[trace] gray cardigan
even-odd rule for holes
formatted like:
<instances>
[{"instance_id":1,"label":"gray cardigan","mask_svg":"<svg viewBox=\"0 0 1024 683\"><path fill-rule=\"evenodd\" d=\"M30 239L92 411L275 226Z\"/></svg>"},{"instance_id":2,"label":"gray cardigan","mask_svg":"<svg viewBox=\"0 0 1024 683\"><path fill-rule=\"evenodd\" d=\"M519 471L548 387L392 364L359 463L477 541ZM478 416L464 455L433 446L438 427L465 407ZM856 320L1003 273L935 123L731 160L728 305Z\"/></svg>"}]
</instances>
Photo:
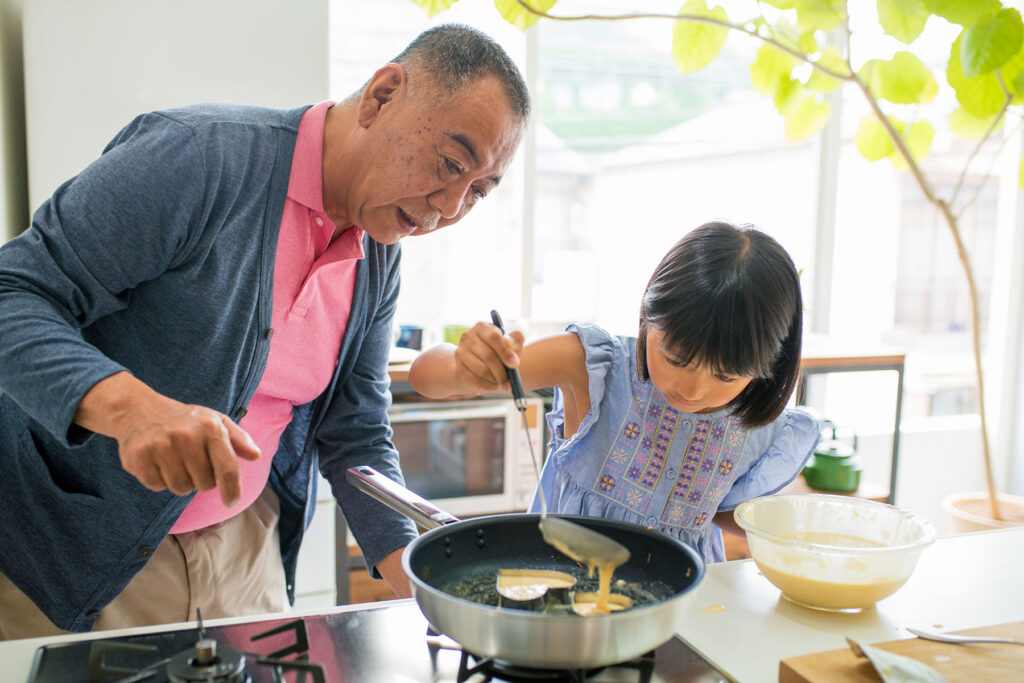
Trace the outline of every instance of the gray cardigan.
<instances>
[{"instance_id":1,"label":"gray cardigan","mask_svg":"<svg viewBox=\"0 0 1024 683\"><path fill-rule=\"evenodd\" d=\"M274 256L302 108L286 111L227 105L201 105L139 116L121 131L96 161L63 185L36 212L29 230L0 247L0 492L0 569L63 630L88 631L101 611L139 571L192 497L148 490L121 468L115 440L80 429L71 422L80 399L99 380L126 369L157 391L184 402L205 405L240 420L262 376L269 350ZM374 242L364 237L365 258L358 265L353 303L335 374L326 392L310 404L298 406L274 456L270 482L281 500L281 551L292 598L297 550L315 507L316 467L327 478L370 567L416 537L414 524L351 487L343 477L347 467L365 463L402 481L387 416L390 395L386 366L399 279L400 248Z\"/></svg>"}]
</instances>

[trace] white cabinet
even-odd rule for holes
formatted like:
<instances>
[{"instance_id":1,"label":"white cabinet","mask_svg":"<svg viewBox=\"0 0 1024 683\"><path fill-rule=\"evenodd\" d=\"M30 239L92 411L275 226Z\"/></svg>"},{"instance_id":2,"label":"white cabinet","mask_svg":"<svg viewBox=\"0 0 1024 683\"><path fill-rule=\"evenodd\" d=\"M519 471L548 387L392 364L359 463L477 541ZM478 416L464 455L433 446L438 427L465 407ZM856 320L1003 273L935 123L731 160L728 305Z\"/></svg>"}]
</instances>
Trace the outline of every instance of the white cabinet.
<instances>
[{"instance_id":1,"label":"white cabinet","mask_svg":"<svg viewBox=\"0 0 1024 683\"><path fill-rule=\"evenodd\" d=\"M295 0L286 4L273 0L33 0L23 4L24 71L30 210L34 210L62 183L98 157L109 140L138 113L201 102L228 102L290 108L326 100L329 80L328 0Z\"/></svg>"},{"instance_id":2,"label":"white cabinet","mask_svg":"<svg viewBox=\"0 0 1024 683\"><path fill-rule=\"evenodd\" d=\"M318 485L317 505L313 520L306 532L299 552L296 576L296 590L295 609L330 607L337 605L335 545L336 513L337 505L331 493L330 485L321 476Z\"/></svg>"}]
</instances>

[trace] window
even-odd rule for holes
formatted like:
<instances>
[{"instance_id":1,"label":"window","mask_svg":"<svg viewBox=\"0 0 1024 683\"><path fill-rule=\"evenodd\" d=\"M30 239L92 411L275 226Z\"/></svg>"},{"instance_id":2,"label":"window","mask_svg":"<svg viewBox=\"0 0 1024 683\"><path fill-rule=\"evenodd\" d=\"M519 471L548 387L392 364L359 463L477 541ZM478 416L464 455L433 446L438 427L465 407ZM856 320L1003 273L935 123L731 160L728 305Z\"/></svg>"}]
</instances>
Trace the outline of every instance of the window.
<instances>
[{"instance_id":1,"label":"window","mask_svg":"<svg viewBox=\"0 0 1024 683\"><path fill-rule=\"evenodd\" d=\"M721 56L709 68L684 76L677 73L670 57L671 22L657 19L610 22L539 22L525 35L507 24L489 3L459 3L430 20L411 0L332 0L332 95L339 99L356 89L372 70L396 54L417 32L437 23L465 22L484 30L502 43L523 68L536 102L533 131L499 189L459 224L432 236L404 241L403 286L396 323L425 326L428 343L438 341L444 324L473 324L498 307L508 323L534 337L562 330L569 321L592 321L620 334L635 334L639 298L651 272L668 247L694 226L715 219L754 224L775 237L789 250L802 274L807 319L828 308L828 336L857 346L895 345L909 352L904 416L975 411L964 281L947 232L908 174L894 170L887 161L867 164L851 143L862 112L855 93L849 93L839 122L834 262L814 263L822 142L820 136L798 144L787 142L771 101L752 91L747 68L757 42L731 34ZM997 179L968 176L962 195L974 198L962 221L985 304L991 280ZM958 161L971 150L944 143L939 132L929 166L941 192L957 180ZM863 391L888 396L893 391L883 386L848 392L829 388L830 406L857 411ZM621 2L560 0L557 13L573 14L576 10L622 12ZM828 302L815 302L811 284L824 268L831 282ZM678 1L644 4L651 11L678 12ZM891 408L875 406L879 425L891 425ZM935 65L944 69L946 54L935 54Z\"/></svg>"}]
</instances>

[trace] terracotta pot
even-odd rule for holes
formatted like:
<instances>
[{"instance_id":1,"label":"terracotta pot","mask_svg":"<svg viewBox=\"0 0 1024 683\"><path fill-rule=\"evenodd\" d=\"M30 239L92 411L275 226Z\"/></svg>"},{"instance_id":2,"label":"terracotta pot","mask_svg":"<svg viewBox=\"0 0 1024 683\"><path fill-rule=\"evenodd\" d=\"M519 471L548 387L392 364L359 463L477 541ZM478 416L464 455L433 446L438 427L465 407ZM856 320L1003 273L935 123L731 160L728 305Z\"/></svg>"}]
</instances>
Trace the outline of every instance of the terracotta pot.
<instances>
[{"instance_id":1,"label":"terracotta pot","mask_svg":"<svg viewBox=\"0 0 1024 683\"><path fill-rule=\"evenodd\" d=\"M948 519L951 533L959 533L1016 527L1024 525L1024 496L1001 493L997 494L1002 520L994 520L991 516L991 506L988 493L982 491L952 493L943 499L942 507Z\"/></svg>"}]
</instances>

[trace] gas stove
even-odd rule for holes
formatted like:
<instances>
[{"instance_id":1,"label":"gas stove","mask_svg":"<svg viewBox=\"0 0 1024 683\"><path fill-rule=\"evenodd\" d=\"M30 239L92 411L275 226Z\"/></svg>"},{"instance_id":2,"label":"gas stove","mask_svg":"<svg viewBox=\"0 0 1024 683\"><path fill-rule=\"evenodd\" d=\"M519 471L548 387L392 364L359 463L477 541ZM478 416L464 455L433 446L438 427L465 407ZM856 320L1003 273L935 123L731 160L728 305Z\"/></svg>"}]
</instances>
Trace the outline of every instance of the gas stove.
<instances>
[{"instance_id":1,"label":"gas stove","mask_svg":"<svg viewBox=\"0 0 1024 683\"><path fill-rule=\"evenodd\" d=\"M464 652L454 641L433 631L414 602L398 601L364 609L337 613L212 626L119 636L45 645L37 650L28 683L192 683L307 683L462 682L471 683L537 681L661 683L668 681L720 682L729 680L678 637L634 661L595 669L575 671L553 671L523 668Z\"/></svg>"}]
</instances>

